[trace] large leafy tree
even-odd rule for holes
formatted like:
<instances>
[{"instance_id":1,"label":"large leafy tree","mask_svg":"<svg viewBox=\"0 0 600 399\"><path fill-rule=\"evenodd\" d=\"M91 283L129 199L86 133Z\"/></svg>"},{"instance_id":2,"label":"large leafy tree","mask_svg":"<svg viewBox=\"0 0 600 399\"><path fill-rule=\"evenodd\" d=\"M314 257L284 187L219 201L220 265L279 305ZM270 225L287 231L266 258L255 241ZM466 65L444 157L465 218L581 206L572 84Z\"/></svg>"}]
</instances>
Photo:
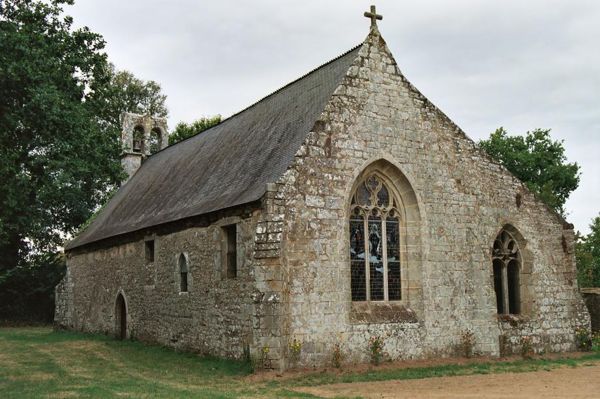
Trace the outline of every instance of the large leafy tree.
<instances>
[{"instance_id":1,"label":"large leafy tree","mask_svg":"<svg viewBox=\"0 0 600 399\"><path fill-rule=\"evenodd\" d=\"M173 132L169 136L169 145L171 145L190 137L200 133L207 129L220 123L221 121L221 115L217 115L212 117L204 117L197 120L189 124L184 122L181 122L177 124Z\"/></svg>"},{"instance_id":2,"label":"large leafy tree","mask_svg":"<svg viewBox=\"0 0 600 399\"><path fill-rule=\"evenodd\" d=\"M53 288L64 269L64 260L57 252L65 236L70 234L90 216L91 212L104 202L121 179L120 154L120 113L126 111L166 117L165 97L156 82L139 80L128 71L118 71L107 61L102 37L86 28L72 29L73 19L62 14L62 5L73 4L72 0L37 1L33 0L0 0L0 177L2 184L0 192L0 318L29 311L48 314ZM40 304L45 297L46 308Z\"/></svg>"},{"instance_id":3,"label":"large leafy tree","mask_svg":"<svg viewBox=\"0 0 600 399\"><path fill-rule=\"evenodd\" d=\"M579 166L575 163L568 163L565 154L565 150L562 141L556 141L552 140L549 129L536 129L523 136L510 136L502 127L491 134L489 139L480 141L479 146L521 180L548 205L559 213L564 215L564 205L570 194L578 187L580 178Z\"/></svg>"},{"instance_id":4,"label":"large leafy tree","mask_svg":"<svg viewBox=\"0 0 600 399\"><path fill-rule=\"evenodd\" d=\"M600 215L593 219L590 226L591 232L586 236L578 236L576 244L576 254L578 269L578 280L580 285L584 287L600 287Z\"/></svg>"},{"instance_id":5,"label":"large leafy tree","mask_svg":"<svg viewBox=\"0 0 600 399\"><path fill-rule=\"evenodd\" d=\"M62 5L73 4L73 0L0 0L0 182L0 284L14 280L19 271L36 265L56 265L60 259L53 255L65 237L88 218L91 213L120 181L122 173L119 160L120 147L118 130L111 128L108 120L110 100L115 91L111 83L112 72L106 56L102 37L86 28L72 29L73 19L62 14ZM9 290L3 285L0 292L5 295Z\"/></svg>"},{"instance_id":6,"label":"large leafy tree","mask_svg":"<svg viewBox=\"0 0 600 399\"><path fill-rule=\"evenodd\" d=\"M120 129L120 122L119 118L122 112L130 112L161 117L168 117L168 110L166 106L166 96L162 92L161 86L156 82L151 80L145 81L134 76L131 72L124 70L117 70L111 63L109 71L110 81L105 98L102 109L99 110L99 115L110 129Z\"/></svg>"}]
</instances>

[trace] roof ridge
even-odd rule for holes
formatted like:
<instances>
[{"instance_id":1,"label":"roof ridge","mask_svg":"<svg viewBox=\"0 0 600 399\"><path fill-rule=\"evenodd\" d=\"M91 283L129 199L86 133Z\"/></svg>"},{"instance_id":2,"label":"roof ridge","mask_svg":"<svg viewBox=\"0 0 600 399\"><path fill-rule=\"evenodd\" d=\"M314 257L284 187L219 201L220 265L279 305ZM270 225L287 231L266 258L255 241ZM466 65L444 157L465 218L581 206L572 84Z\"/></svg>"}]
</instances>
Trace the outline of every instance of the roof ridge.
<instances>
[{"instance_id":1,"label":"roof ridge","mask_svg":"<svg viewBox=\"0 0 600 399\"><path fill-rule=\"evenodd\" d=\"M226 119L192 140L185 141L188 145L169 150L173 145L150 157L127 183L123 185L90 225L64 247L69 250L120 235L127 234L172 222L256 201L263 197L266 190L266 183L277 181L286 171L315 121L321 113L362 48L361 44L310 71ZM223 190L223 184L227 184L227 190Z\"/></svg>"},{"instance_id":2,"label":"roof ridge","mask_svg":"<svg viewBox=\"0 0 600 399\"><path fill-rule=\"evenodd\" d=\"M361 47L365 43L360 43L343 53L302 75L298 78L286 84L278 89L263 97L241 110L222 120L217 124L210 127L184 139L172 145L168 146L154 154L153 155L175 146L208 131L241 114L278 93L290 86L332 63Z\"/></svg>"}]
</instances>

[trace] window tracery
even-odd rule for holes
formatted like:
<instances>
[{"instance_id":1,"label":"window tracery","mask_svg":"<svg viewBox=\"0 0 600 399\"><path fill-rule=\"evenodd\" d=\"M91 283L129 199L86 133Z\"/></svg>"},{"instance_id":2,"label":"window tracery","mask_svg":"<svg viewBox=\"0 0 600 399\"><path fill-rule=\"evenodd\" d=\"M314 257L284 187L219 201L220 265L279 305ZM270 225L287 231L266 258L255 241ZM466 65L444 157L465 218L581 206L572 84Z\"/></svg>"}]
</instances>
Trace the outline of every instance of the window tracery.
<instances>
[{"instance_id":1,"label":"window tracery","mask_svg":"<svg viewBox=\"0 0 600 399\"><path fill-rule=\"evenodd\" d=\"M397 301L402 299L401 292L400 233L400 213L398 209L398 201L391 193L389 189L379 176L372 174L360 183L352 197L349 222L350 236L351 292L353 301Z\"/></svg>"},{"instance_id":2,"label":"window tracery","mask_svg":"<svg viewBox=\"0 0 600 399\"><path fill-rule=\"evenodd\" d=\"M517 241L508 231L502 230L495 240L492 253L494 281L494 289L496 294L498 314L519 314L521 310L520 299L520 283L521 255Z\"/></svg>"}]
</instances>

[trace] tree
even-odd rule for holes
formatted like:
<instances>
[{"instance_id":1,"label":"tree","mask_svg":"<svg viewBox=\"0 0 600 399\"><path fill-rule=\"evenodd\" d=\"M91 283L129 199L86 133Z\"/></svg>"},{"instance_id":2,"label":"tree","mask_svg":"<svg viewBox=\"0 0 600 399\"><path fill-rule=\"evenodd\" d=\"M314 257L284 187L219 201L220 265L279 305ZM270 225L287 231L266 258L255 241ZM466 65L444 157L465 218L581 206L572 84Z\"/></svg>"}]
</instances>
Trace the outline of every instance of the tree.
<instances>
[{"instance_id":1,"label":"tree","mask_svg":"<svg viewBox=\"0 0 600 399\"><path fill-rule=\"evenodd\" d=\"M131 72L124 70L117 70L114 65L110 64L109 74L110 78L110 83L105 94L105 101L102 108L99 109L99 115L105 124L111 128L116 129L120 131L121 127L119 118L122 112L130 112L140 114L150 115L158 117L168 117L168 111L165 104L166 96L161 91L161 86L155 81L145 81L135 77Z\"/></svg>"},{"instance_id":2,"label":"tree","mask_svg":"<svg viewBox=\"0 0 600 399\"><path fill-rule=\"evenodd\" d=\"M0 273L0 320L23 321L29 322L34 321L48 323L52 321L54 310L54 289L64 275L66 267L64 255L50 252L30 257L27 263L16 268Z\"/></svg>"},{"instance_id":3,"label":"tree","mask_svg":"<svg viewBox=\"0 0 600 399\"><path fill-rule=\"evenodd\" d=\"M529 189L538 195L540 199L560 214L564 216L564 205L570 194L578 187L580 178L579 167L576 163L567 163L563 141L553 141L550 136L550 129L536 129L531 132L527 132L525 136L511 136L501 127L491 134L489 139L480 141L479 146L491 156L503 165L517 177L526 184Z\"/></svg>"},{"instance_id":4,"label":"tree","mask_svg":"<svg viewBox=\"0 0 600 399\"><path fill-rule=\"evenodd\" d=\"M580 286L587 287L600 287L600 215L593 219L590 226L591 232L586 236L578 235L575 248L578 271L578 279Z\"/></svg>"},{"instance_id":5,"label":"tree","mask_svg":"<svg viewBox=\"0 0 600 399\"><path fill-rule=\"evenodd\" d=\"M33 266L55 267L58 262L48 261L62 244L66 234L72 233L110 193L121 180L122 172L119 160L120 146L118 131L108 134L102 122L114 91L111 85L111 69L107 61L102 37L86 28L72 29L72 17L62 15L62 5L73 4L73 0L3 0L0 9L0 182L0 305L11 300L9 289L1 282L14 281L15 275Z\"/></svg>"},{"instance_id":6,"label":"tree","mask_svg":"<svg viewBox=\"0 0 600 399\"><path fill-rule=\"evenodd\" d=\"M87 218L90 212L107 194L107 188L118 183L121 172L118 157L118 137L106 137L97 124L97 106L106 102L105 94L110 91L110 75L102 37L85 29L71 30L71 17L61 17L61 4L73 4L70 0L37 1L5 0L0 13L0 177L3 183L0 189L0 251L3 255L0 265L14 267L30 247L41 251L54 248L62 243L62 233L69 232Z\"/></svg>"},{"instance_id":7,"label":"tree","mask_svg":"<svg viewBox=\"0 0 600 399\"><path fill-rule=\"evenodd\" d=\"M128 71L117 71L107 60L102 37L86 28L74 30L72 18L62 14L62 5L73 5L73 0L32 1L28 0L0 0L0 182L0 318L16 314L36 313L40 309L52 309L53 288L64 270L64 260L57 253L65 238L90 217L91 213L107 200L124 176L119 160L121 149L119 115L125 111L166 117L165 97L156 82L139 80ZM52 303L39 303L44 298Z\"/></svg>"},{"instance_id":8,"label":"tree","mask_svg":"<svg viewBox=\"0 0 600 399\"><path fill-rule=\"evenodd\" d=\"M190 137L200 133L205 130L220 123L221 121L221 115L217 115L212 117L204 117L199 119L195 121L190 124L183 122L178 123L175 128L173 132L169 136L169 145L171 145Z\"/></svg>"}]
</instances>

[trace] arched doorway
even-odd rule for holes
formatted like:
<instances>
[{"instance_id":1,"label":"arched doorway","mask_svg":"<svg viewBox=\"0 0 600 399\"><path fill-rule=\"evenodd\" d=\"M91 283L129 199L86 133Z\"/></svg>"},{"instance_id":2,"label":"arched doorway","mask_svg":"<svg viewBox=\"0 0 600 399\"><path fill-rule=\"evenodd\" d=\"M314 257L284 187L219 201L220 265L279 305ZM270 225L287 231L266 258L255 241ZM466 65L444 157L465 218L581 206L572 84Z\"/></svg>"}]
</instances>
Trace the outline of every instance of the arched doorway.
<instances>
[{"instance_id":1,"label":"arched doorway","mask_svg":"<svg viewBox=\"0 0 600 399\"><path fill-rule=\"evenodd\" d=\"M116 300L115 309L115 334L117 338L122 340L127 338L127 309L125 300L122 294L119 293Z\"/></svg>"}]
</instances>

